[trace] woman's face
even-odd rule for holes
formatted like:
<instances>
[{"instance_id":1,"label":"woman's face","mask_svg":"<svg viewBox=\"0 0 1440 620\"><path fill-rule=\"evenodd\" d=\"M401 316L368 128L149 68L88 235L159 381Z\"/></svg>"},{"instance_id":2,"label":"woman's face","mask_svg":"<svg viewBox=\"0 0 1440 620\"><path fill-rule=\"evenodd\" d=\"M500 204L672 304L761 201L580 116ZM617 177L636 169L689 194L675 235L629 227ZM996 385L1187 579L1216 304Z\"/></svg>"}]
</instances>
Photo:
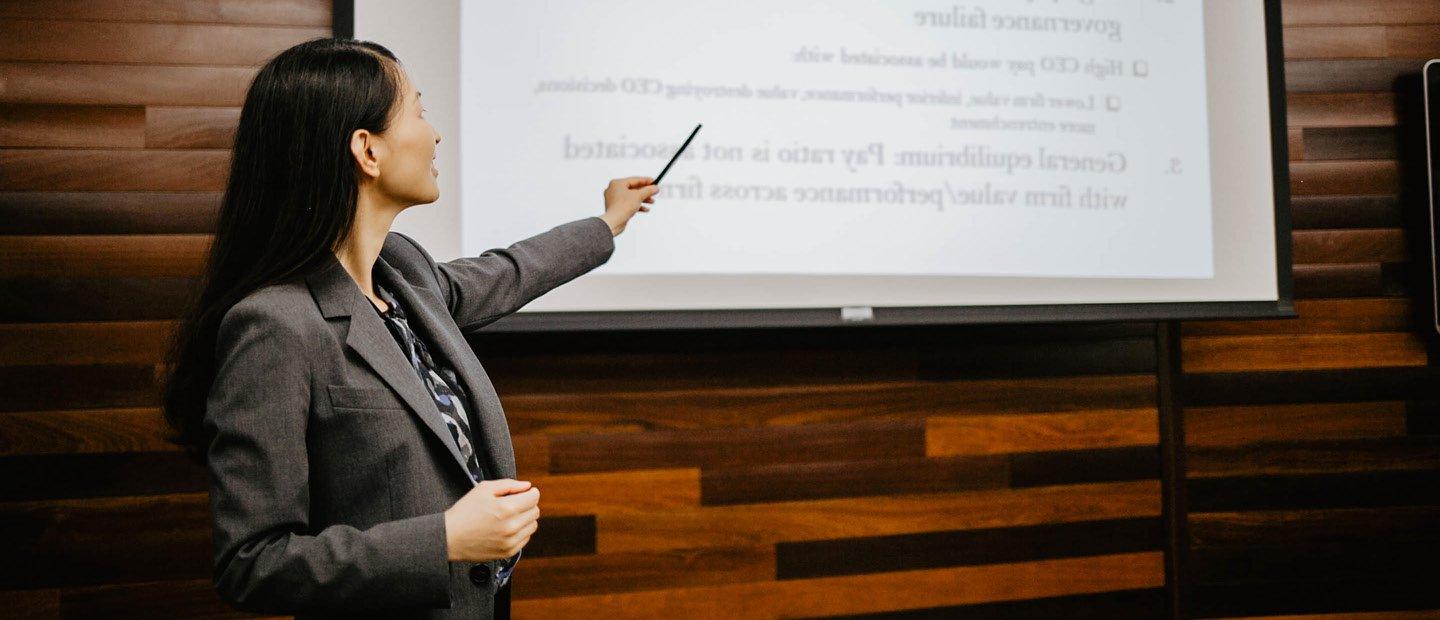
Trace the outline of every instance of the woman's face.
<instances>
[{"instance_id":1,"label":"woman's face","mask_svg":"<svg viewBox=\"0 0 1440 620\"><path fill-rule=\"evenodd\" d=\"M393 202L406 206L430 203L438 199L439 191L437 181L438 171L435 167L436 146L442 137L425 118L421 93L414 88L408 76L402 69L402 100L396 105L389 126L382 134L377 134L379 150L376 157L380 173L376 179L379 191Z\"/></svg>"}]
</instances>

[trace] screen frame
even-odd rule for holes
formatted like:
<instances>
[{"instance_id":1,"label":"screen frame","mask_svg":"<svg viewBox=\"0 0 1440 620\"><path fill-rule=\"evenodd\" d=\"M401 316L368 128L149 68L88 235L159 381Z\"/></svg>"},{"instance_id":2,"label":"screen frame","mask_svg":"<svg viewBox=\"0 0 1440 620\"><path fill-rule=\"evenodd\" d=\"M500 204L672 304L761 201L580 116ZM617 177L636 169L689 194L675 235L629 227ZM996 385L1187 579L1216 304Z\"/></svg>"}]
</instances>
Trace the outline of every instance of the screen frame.
<instances>
[{"instance_id":1,"label":"screen frame","mask_svg":"<svg viewBox=\"0 0 1440 620\"><path fill-rule=\"evenodd\" d=\"M802 327L965 325L1049 323L1132 322L1295 318L1298 314L1294 308L1291 206L1285 70L1280 0L1264 0L1274 214L1277 301L1256 301L991 305L967 306L875 307L856 310L836 307L764 309L515 312L479 330L487 332L614 331L633 330L728 329ZM332 33L337 37L354 37L354 0L334 0Z\"/></svg>"}]
</instances>

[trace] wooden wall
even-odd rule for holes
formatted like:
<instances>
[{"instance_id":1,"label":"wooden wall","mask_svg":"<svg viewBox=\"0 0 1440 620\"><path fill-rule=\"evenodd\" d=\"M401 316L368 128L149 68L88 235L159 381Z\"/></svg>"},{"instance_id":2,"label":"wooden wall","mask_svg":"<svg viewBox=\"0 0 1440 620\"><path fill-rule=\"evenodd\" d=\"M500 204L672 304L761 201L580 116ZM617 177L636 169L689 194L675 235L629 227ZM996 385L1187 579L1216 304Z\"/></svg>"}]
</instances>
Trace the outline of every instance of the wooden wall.
<instances>
[{"instance_id":1,"label":"wooden wall","mask_svg":"<svg viewBox=\"0 0 1440 620\"><path fill-rule=\"evenodd\" d=\"M524 616L839 616L913 610L913 617L1160 617L1165 603L1153 325L1104 325L954 329L796 330L718 333L485 336L474 341L506 403L522 475L544 489L544 518L515 577L516 614ZM166 337L193 284L213 223L238 105L258 62L292 43L328 33L332 9L324 0L10 0L0 4L0 550L0 609L28 617L231 616L210 590L208 517L203 474L164 441L154 378ZM1197 616L1228 617L1440 608L1435 566L1440 544L1440 406L1425 319L1423 196L1415 195L1414 131L1397 78L1440 52L1440 2L1412 0L1286 0L1298 320L1183 325L1189 559L1184 590Z\"/></svg>"}]
</instances>

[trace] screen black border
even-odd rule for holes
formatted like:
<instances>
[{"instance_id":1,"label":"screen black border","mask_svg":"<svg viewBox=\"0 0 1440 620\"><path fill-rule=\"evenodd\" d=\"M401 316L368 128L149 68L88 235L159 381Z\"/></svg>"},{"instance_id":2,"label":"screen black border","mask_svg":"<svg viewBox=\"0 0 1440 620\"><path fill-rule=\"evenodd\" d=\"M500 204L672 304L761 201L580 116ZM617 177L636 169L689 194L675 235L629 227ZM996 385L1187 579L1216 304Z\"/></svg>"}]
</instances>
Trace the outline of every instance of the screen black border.
<instances>
[{"instance_id":1,"label":"screen black border","mask_svg":"<svg viewBox=\"0 0 1440 620\"><path fill-rule=\"evenodd\" d=\"M483 332L523 332L682 329L722 329L848 326L889 326L1146 321L1291 318L1296 316L1293 294L1292 237L1285 70L1280 0L1264 0L1270 108L1277 287L1277 301L1227 301L1205 302L894 307L873 307L873 318L861 321L843 321L839 307L790 309L516 312L483 328ZM333 7L333 32L336 37L354 37L354 0L335 0Z\"/></svg>"}]
</instances>

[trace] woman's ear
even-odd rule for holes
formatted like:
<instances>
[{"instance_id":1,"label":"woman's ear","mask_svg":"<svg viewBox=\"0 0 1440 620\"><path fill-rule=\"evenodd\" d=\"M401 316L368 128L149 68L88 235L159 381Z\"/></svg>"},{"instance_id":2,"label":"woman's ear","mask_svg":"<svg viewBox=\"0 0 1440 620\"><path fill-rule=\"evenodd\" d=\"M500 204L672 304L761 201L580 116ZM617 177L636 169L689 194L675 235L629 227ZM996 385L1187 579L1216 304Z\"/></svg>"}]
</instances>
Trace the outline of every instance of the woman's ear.
<instances>
[{"instance_id":1,"label":"woman's ear","mask_svg":"<svg viewBox=\"0 0 1440 620\"><path fill-rule=\"evenodd\" d=\"M376 136L365 129L357 129L351 135L350 149L355 160L359 171L363 174L373 179L378 177L380 173L376 151Z\"/></svg>"}]
</instances>

